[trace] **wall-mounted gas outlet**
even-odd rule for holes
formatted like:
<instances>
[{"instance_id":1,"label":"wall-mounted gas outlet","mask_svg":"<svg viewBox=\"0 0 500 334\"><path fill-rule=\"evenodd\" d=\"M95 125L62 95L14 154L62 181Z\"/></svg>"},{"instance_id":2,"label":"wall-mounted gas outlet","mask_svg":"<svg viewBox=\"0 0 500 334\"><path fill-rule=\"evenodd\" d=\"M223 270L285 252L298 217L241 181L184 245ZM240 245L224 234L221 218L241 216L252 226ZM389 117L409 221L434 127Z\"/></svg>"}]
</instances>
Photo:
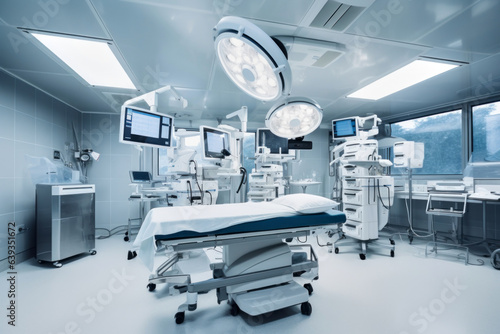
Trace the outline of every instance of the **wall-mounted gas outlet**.
<instances>
[{"instance_id":1,"label":"wall-mounted gas outlet","mask_svg":"<svg viewBox=\"0 0 500 334\"><path fill-rule=\"evenodd\" d=\"M16 234L20 234L25 232L26 231L27 231L26 225L24 224L19 224L21 225L17 225Z\"/></svg>"}]
</instances>

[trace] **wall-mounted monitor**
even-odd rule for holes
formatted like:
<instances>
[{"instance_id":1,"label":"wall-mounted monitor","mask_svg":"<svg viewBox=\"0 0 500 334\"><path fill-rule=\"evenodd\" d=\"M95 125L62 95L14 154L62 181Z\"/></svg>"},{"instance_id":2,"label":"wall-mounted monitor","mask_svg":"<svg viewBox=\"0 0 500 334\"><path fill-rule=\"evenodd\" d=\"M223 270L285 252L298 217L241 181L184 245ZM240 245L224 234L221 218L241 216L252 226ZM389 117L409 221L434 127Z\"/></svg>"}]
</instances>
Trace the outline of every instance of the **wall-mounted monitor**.
<instances>
[{"instance_id":1,"label":"wall-mounted monitor","mask_svg":"<svg viewBox=\"0 0 500 334\"><path fill-rule=\"evenodd\" d=\"M264 146L270 149L270 154L288 154L289 152L288 142L288 138L280 137L272 133L270 129L260 128L257 131L257 139L256 143L258 147Z\"/></svg>"},{"instance_id":2,"label":"wall-mounted monitor","mask_svg":"<svg viewBox=\"0 0 500 334\"><path fill-rule=\"evenodd\" d=\"M203 126L200 126L200 136L204 159L222 159L226 156L222 151L230 152L230 133L226 131L220 129Z\"/></svg>"},{"instance_id":3,"label":"wall-mounted monitor","mask_svg":"<svg viewBox=\"0 0 500 334\"><path fill-rule=\"evenodd\" d=\"M357 137L359 132L358 124L356 117L352 117L354 118L350 118L335 120L332 121L332 136L334 140L340 140L345 139L351 137Z\"/></svg>"},{"instance_id":4,"label":"wall-mounted monitor","mask_svg":"<svg viewBox=\"0 0 500 334\"><path fill-rule=\"evenodd\" d=\"M171 116L131 106L122 106L120 126L119 141L122 143L146 146L161 147L172 147L173 141L173 122L174 118Z\"/></svg>"}]
</instances>

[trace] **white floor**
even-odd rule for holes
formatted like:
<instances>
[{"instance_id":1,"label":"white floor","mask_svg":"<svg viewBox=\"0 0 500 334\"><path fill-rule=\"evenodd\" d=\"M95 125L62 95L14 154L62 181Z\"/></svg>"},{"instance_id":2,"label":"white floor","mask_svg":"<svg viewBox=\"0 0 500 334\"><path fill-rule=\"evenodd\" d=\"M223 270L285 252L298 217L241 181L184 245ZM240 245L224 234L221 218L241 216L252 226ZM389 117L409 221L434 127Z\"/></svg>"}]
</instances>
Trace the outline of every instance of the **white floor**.
<instances>
[{"instance_id":1,"label":"white floor","mask_svg":"<svg viewBox=\"0 0 500 334\"><path fill-rule=\"evenodd\" d=\"M185 295L168 296L165 286L158 285L156 292L149 292L146 288L149 273L138 258L128 261L126 255L131 244L124 242L121 235L96 242L97 256L86 255L65 262L62 268L54 268L49 265L40 266L34 259L18 264L16 327L7 326L7 272L1 272L0 292L2 303L0 333L35 333L48 334L71 333L149 333L218 333L368 333L401 334L424 333L498 333L500 325L497 306L500 299L500 271L493 269L488 261L482 266L465 265L460 261L425 258L420 250L401 240L396 240L396 258L370 252L365 261L360 261L357 250L342 247L339 254L331 254L324 248L315 247L320 263L320 280L313 282L314 292L310 299L313 309L311 317L301 315L299 306L255 317L244 315L233 317L227 304L218 305L214 292L199 296L197 311L187 312L184 324L176 325L173 318L178 306L185 301ZM317 240L308 240L315 245Z\"/></svg>"}]
</instances>

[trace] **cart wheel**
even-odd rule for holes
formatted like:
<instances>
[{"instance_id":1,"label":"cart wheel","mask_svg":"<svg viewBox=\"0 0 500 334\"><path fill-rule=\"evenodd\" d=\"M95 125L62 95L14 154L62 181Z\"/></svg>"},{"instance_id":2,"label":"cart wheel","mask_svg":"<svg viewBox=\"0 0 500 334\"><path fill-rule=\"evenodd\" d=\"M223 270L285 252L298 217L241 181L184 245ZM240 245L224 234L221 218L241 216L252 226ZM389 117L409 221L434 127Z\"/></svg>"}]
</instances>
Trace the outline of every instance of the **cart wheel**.
<instances>
[{"instance_id":1,"label":"cart wheel","mask_svg":"<svg viewBox=\"0 0 500 334\"><path fill-rule=\"evenodd\" d=\"M500 270L500 249L497 249L491 254L490 261L494 269Z\"/></svg>"},{"instance_id":2,"label":"cart wheel","mask_svg":"<svg viewBox=\"0 0 500 334\"><path fill-rule=\"evenodd\" d=\"M155 290L156 288L156 284L152 283L149 283L147 286L148 290L151 292Z\"/></svg>"},{"instance_id":3,"label":"cart wheel","mask_svg":"<svg viewBox=\"0 0 500 334\"><path fill-rule=\"evenodd\" d=\"M394 250L391 250L390 252L390 256L393 257L395 256L395 254Z\"/></svg>"},{"instance_id":4,"label":"cart wheel","mask_svg":"<svg viewBox=\"0 0 500 334\"><path fill-rule=\"evenodd\" d=\"M176 313L174 317L175 319L176 324L182 324L184 321L185 317L185 313L183 312L180 312Z\"/></svg>"},{"instance_id":5,"label":"cart wheel","mask_svg":"<svg viewBox=\"0 0 500 334\"><path fill-rule=\"evenodd\" d=\"M366 255L362 253L360 253L359 256L361 260L365 260L366 259Z\"/></svg>"},{"instance_id":6,"label":"cart wheel","mask_svg":"<svg viewBox=\"0 0 500 334\"><path fill-rule=\"evenodd\" d=\"M127 259L130 260L136 257L137 255L136 251L128 251L128 254Z\"/></svg>"},{"instance_id":7,"label":"cart wheel","mask_svg":"<svg viewBox=\"0 0 500 334\"><path fill-rule=\"evenodd\" d=\"M41 264L44 262L42 260L38 260L38 263Z\"/></svg>"},{"instance_id":8,"label":"cart wheel","mask_svg":"<svg viewBox=\"0 0 500 334\"><path fill-rule=\"evenodd\" d=\"M234 302L231 305L231 311L230 311L232 316L237 316L239 314L240 310L239 306Z\"/></svg>"},{"instance_id":9,"label":"cart wheel","mask_svg":"<svg viewBox=\"0 0 500 334\"><path fill-rule=\"evenodd\" d=\"M313 291L313 287L310 283L306 283L305 285L304 283L304 288L307 290L309 295L312 295Z\"/></svg>"},{"instance_id":10,"label":"cart wheel","mask_svg":"<svg viewBox=\"0 0 500 334\"><path fill-rule=\"evenodd\" d=\"M92 255L96 255L97 254L96 250L91 250L93 251L90 251L91 256Z\"/></svg>"},{"instance_id":11,"label":"cart wheel","mask_svg":"<svg viewBox=\"0 0 500 334\"><path fill-rule=\"evenodd\" d=\"M413 240L413 236L408 236L409 240L409 243L412 244Z\"/></svg>"},{"instance_id":12,"label":"cart wheel","mask_svg":"<svg viewBox=\"0 0 500 334\"><path fill-rule=\"evenodd\" d=\"M339 249L337 246L334 250L335 254L338 254L339 253Z\"/></svg>"},{"instance_id":13,"label":"cart wheel","mask_svg":"<svg viewBox=\"0 0 500 334\"><path fill-rule=\"evenodd\" d=\"M60 268L64 265L62 263L58 262L54 262L53 264L56 268Z\"/></svg>"},{"instance_id":14,"label":"cart wheel","mask_svg":"<svg viewBox=\"0 0 500 334\"><path fill-rule=\"evenodd\" d=\"M309 302L305 302L301 304L301 313L304 315L310 316L312 312L312 307L310 303Z\"/></svg>"},{"instance_id":15,"label":"cart wheel","mask_svg":"<svg viewBox=\"0 0 500 334\"><path fill-rule=\"evenodd\" d=\"M127 236L125 236L124 239L125 242L128 242L129 241L129 237Z\"/></svg>"},{"instance_id":16,"label":"cart wheel","mask_svg":"<svg viewBox=\"0 0 500 334\"><path fill-rule=\"evenodd\" d=\"M390 244L393 245L395 245L395 243L393 239L388 239L390 240Z\"/></svg>"}]
</instances>

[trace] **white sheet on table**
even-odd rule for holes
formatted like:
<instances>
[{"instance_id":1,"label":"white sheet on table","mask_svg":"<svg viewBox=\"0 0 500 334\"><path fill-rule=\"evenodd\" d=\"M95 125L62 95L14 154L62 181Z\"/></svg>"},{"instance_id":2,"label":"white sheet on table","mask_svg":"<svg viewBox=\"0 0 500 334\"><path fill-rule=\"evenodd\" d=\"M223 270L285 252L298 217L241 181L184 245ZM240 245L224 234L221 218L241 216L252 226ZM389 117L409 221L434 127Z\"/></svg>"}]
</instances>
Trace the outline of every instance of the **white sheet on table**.
<instances>
[{"instance_id":1,"label":"white sheet on table","mask_svg":"<svg viewBox=\"0 0 500 334\"><path fill-rule=\"evenodd\" d=\"M244 203L225 204L206 206L187 206L155 208L149 211L133 244L134 249L138 249L138 255L147 267L152 271L154 266L154 257L156 250L154 235L167 235L183 231L207 232L221 229L242 223L274 218L297 215L296 211L286 206L269 202L262 202L256 203L248 202Z\"/></svg>"}]
</instances>

